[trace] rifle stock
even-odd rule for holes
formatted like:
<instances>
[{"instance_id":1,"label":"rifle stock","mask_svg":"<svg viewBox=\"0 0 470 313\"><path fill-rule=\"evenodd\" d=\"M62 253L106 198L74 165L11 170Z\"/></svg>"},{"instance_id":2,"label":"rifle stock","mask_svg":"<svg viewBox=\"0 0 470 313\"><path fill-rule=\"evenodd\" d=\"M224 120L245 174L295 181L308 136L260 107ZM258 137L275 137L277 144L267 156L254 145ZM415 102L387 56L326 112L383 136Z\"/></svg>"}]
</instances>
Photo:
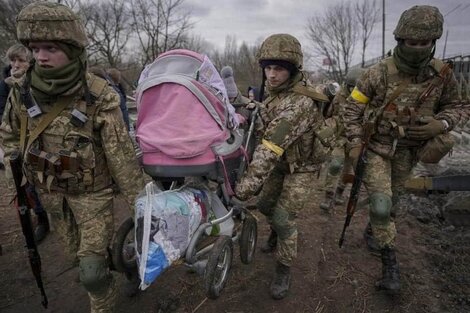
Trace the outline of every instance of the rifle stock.
<instances>
[{"instance_id":1,"label":"rifle stock","mask_svg":"<svg viewBox=\"0 0 470 313\"><path fill-rule=\"evenodd\" d=\"M338 243L340 248L342 247L345 237L345 232L350 223L356 209L356 206L358 201L363 178L365 169L367 162L366 156L367 150L369 143L370 138L372 134L374 123L370 122L366 124L363 138L358 160L355 168L353 180L349 198L347 204L346 211L347 213L344 225L341 233L340 238Z\"/></svg>"},{"instance_id":2,"label":"rifle stock","mask_svg":"<svg viewBox=\"0 0 470 313\"><path fill-rule=\"evenodd\" d=\"M41 275L41 260L34 237L30 214L31 207L29 203L25 186L21 184L23 180L22 165L22 159L19 151L14 151L10 157L10 164L14 180L16 191L16 204L22 230L25 240L28 253L29 262L38 287L40 290L42 297L42 305L47 309L48 301L44 288Z\"/></svg>"}]
</instances>

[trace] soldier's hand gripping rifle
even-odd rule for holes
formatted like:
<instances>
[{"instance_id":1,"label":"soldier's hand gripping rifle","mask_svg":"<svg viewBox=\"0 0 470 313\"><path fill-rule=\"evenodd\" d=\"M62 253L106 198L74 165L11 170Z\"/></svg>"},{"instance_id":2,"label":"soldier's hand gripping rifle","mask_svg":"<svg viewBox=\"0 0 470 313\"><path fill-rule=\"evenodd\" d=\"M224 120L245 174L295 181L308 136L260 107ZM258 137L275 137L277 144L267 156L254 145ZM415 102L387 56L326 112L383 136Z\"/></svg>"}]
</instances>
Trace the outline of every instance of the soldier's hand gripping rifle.
<instances>
[{"instance_id":1,"label":"soldier's hand gripping rifle","mask_svg":"<svg viewBox=\"0 0 470 313\"><path fill-rule=\"evenodd\" d=\"M249 151L248 152L250 142L253 135L255 124L258 117L259 109L259 105L256 105L251 114L251 119L250 124L246 138L245 142L244 147L246 151L246 155L248 155ZM237 174L237 180L239 181L241 178L243 174L246 169L247 164L247 160L245 156L241 161L240 164Z\"/></svg>"},{"instance_id":2,"label":"soldier's hand gripping rifle","mask_svg":"<svg viewBox=\"0 0 470 313\"><path fill-rule=\"evenodd\" d=\"M30 211L31 207L28 201L26 189L24 185L22 185L23 178L22 167L22 159L19 151L14 151L10 157L10 164L17 194L16 197L16 204L22 230L26 243L26 247L28 250L28 256L30 265L38 287L40 290L42 297L42 305L47 309L48 301L44 288L41 276L41 260L34 237L30 215Z\"/></svg>"},{"instance_id":3,"label":"soldier's hand gripping rifle","mask_svg":"<svg viewBox=\"0 0 470 313\"><path fill-rule=\"evenodd\" d=\"M358 201L363 178L365 167L367 162L366 157L367 149L372 132L374 128L374 122L367 122L364 128L364 132L361 145L361 148L355 169L355 172L351 189L350 194L347 205L347 213L345 221L340 238L338 244L341 249L345 236L345 232L350 223L356 209L356 206Z\"/></svg>"}]
</instances>

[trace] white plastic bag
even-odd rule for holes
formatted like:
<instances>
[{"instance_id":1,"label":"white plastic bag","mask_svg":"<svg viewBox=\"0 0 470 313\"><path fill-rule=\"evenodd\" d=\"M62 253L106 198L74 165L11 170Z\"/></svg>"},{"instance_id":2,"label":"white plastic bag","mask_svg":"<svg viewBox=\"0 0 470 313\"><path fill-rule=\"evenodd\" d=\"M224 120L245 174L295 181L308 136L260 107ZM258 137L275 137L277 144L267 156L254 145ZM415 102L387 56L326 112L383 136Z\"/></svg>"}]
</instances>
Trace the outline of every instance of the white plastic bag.
<instances>
[{"instance_id":1,"label":"white plastic bag","mask_svg":"<svg viewBox=\"0 0 470 313\"><path fill-rule=\"evenodd\" d=\"M144 290L169 266L184 255L192 236L202 221L207 219L207 209L209 205L209 191L184 187L177 190L163 191L152 182L145 186L145 193L136 199L135 222L135 231L136 251L141 282L140 288Z\"/></svg>"}]
</instances>

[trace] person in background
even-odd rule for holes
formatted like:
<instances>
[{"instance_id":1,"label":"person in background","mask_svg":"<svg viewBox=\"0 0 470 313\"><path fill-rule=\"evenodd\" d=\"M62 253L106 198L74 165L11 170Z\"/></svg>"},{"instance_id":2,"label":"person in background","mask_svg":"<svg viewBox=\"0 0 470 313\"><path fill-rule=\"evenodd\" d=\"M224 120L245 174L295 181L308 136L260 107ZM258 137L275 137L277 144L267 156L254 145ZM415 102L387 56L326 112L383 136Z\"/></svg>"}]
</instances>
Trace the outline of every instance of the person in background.
<instances>
[{"instance_id":1,"label":"person in background","mask_svg":"<svg viewBox=\"0 0 470 313\"><path fill-rule=\"evenodd\" d=\"M121 73L118 69L114 68L109 68L106 72L110 80L113 82L114 86L120 97L121 102L120 103L120 107L123 114L123 117L126 124L128 130L130 130L130 123L126 97L126 92L121 82L121 77L122 77Z\"/></svg>"},{"instance_id":2,"label":"person in background","mask_svg":"<svg viewBox=\"0 0 470 313\"><path fill-rule=\"evenodd\" d=\"M0 116L3 117L3 114L8 97L11 89L15 83L20 83L30 64L32 58L32 54L30 50L21 44L18 43L13 45L7 50L5 59L9 64L5 69L4 75L5 79L0 82ZM34 211L37 218L37 222L34 231L35 238L38 243L45 239L50 229L49 220L46 212L39 199L34 186L30 184L27 189L28 197L29 198ZM2 163L2 167L4 168L3 159L3 151L0 147L0 155Z\"/></svg>"}]
</instances>

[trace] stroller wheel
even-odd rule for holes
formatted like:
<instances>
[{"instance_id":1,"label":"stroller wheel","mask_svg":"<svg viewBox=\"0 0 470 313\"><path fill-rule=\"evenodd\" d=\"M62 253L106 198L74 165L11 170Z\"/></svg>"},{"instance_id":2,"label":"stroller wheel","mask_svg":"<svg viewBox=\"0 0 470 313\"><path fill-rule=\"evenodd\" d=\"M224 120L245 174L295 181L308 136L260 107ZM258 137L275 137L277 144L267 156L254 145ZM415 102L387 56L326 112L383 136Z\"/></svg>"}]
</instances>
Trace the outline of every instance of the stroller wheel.
<instances>
[{"instance_id":1,"label":"stroller wheel","mask_svg":"<svg viewBox=\"0 0 470 313\"><path fill-rule=\"evenodd\" d=\"M243 222L243 225L239 242L240 248L240 255L241 261L245 264L249 264L253 261L255 253L257 240L257 223L255 218L251 215L247 215Z\"/></svg>"},{"instance_id":2,"label":"stroller wheel","mask_svg":"<svg viewBox=\"0 0 470 313\"><path fill-rule=\"evenodd\" d=\"M231 238L227 236L220 236L215 243L209 256L204 275L204 283L207 297L214 299L218 298L227 281L229 271L231 267L233 256L233 247Z\"/></svg>"},{"instance_id":3,"label":"stroller wheel","mask_svg":"<svg viewBox=\"0 0 470 313\"><path fill-rule=\"evenodd\" d=\"M118 230L114 239L111 256L112 256L112 261L116 269L116 271L126 273L135 270L137 266L134 237L134 220L130 217L119 226Z\"/></svg>"}]
</instances>

